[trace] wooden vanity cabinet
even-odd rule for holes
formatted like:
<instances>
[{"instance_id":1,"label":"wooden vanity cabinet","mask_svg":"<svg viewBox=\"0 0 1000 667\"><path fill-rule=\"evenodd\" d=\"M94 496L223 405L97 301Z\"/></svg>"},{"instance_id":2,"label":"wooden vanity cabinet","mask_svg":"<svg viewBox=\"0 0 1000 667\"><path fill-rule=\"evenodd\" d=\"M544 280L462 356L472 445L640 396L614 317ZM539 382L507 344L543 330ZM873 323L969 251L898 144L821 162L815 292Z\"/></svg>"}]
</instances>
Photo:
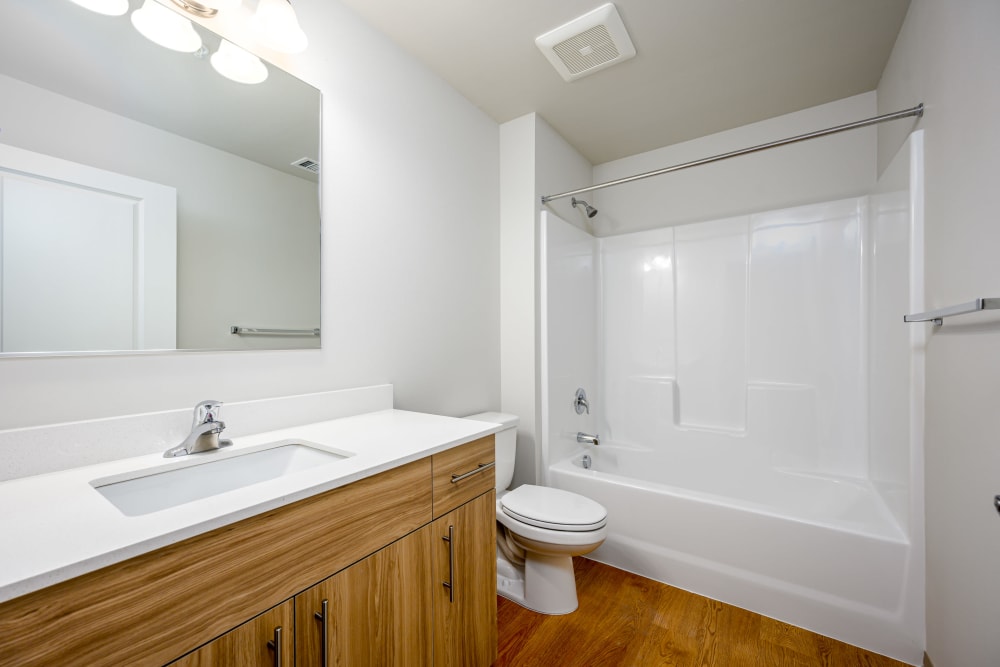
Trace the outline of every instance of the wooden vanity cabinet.
<instances>
[{"instance_id":1,"label":"wooden vanity cabinet","mask_svg":"<svg viewBox=\"0 0 1000 667\"><path fill-rule=\"evenodd\" d=\"M197 649L400 538L432 521L431 463L428 457L248 518L25 595L0 604L0 667L48 667L60 665L159 667Z\"/></svg>"},{"instance_id":2,"label":"wooden vanity cabinet","mask_svg":"<svg viewBox=\"0 0 1000 667\"><path fill-rule=\"evenodd\" d=\"M495 447L494 436L489 436L432 456L434 530L433 563L436 582L434 637L434 664L439 667L491 666L497 656L496 559Z\"/></svg>"},{"instance_id":3,"label":"wooden vanity cabinet","mask_svg":"<svg viewBox=\"0 0 1000 667\"><path fill-rule=\"evenodd\" d=\"M291 667L294 663L295 609L292 601L287 601L230 631L193 652L169 664L169 667L274 667L278 665Z\"/></svg>"},{"instance_id":4,"label":"wooden vanity cabinet","mask_svg":"<svg viewBox=\"0 0 1000 667\"><path fill-rule=\"evenodd\" d=\"M0 667L41 665L216 667L302 666L341 665L452 665L488 667L497 656L493 435L249 518L0 604ZM325 624L315 617L323 612L323 600L327 600Z\"/></svg>"},{"instance_id":5,"label":"wooden vanity cabinet","mask_svg":"<svg viewBox=\"0 0 1000 667\"><path fill-rule=\"evenodd\" d=\"M434 665L441 667L489 666L497 657L495 490L491 490L460 506L432 523L435 543L433 551L435 580L443 583L437 586L434 608Z\"/></svg>"},{"instance_id":6,"label":"wooden vanity cabinet","mask_svg":"<svg viewBox=\"0 0 1000 667\"><path fill-rule=\"evenodd\" d=\"M434 455L431 459L434 521L295 597L297 667L371 666L376 667L397 666L488 667L497 657L495 523L494 440L491 436Z\"/></svg>"},{"instance_id":7,"label":"wooden vanity cabinet","mask_svg":"<svg viewBox=\"0 0 1000 667\"><path fill-rule=\"evenodd\" d=\"M431 563L432 528L428 525L338 573L295 597L296 643L296 667L376 667L392 665L422 667L432 664L433 585Z\"/></svg>"}]
</instances>

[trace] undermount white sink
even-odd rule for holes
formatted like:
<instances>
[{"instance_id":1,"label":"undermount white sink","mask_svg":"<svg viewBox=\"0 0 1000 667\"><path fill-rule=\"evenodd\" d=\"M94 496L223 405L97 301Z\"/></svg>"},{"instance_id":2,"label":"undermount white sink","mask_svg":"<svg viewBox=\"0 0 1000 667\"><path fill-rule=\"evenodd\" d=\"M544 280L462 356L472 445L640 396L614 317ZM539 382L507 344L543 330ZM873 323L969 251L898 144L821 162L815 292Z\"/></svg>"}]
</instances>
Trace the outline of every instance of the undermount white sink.
<instances>
[{"instance_id":1,"label":"undermount white sink","mask_svg":"<svg viewBox=\"0 0 1000 667\"><path fill-rule=\"evenodd\" d=\"M178 463L181 467L163 466L132 475L125 474L91 481L91 485L126 516L138 516L162 510L298 472L342 461L353 454L297 440L277 442L243 451L219 451L191 455L191 459Z\"/></svg>"}]
</instances>

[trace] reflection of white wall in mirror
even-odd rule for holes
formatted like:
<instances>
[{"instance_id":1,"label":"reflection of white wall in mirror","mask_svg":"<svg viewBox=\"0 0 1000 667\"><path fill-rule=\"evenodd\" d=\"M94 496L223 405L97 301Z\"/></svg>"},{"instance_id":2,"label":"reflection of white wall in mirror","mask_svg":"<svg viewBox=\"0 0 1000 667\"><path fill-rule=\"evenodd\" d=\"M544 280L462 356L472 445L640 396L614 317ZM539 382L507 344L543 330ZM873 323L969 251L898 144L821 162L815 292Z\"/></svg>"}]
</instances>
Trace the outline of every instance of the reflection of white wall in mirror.
<instances>
[{"instance_id":1,"label":"reflection of white wall in mirror","mask_svg":"<svg viewBox=\"0 0 1000 667\"><path fill-rule=\"evenodd\" d=\"M135 349L133 245L134 201L66 184L4 176L0 203L3 219L2 325L0 350L7 352Z\"/></svg>"},{"instance_id":2,"label":"reflection of white wall in mirror","mask_svg":"<svg viewBox=\"0 0 1000 667\"><path fill-rule=\"evenodd\" d=\"M176 334L176 192L171 188L0 144L0 226L2 315L0 319L0 352L45 352L93 350L174 349Z\"/></svg>"},{"instance_id":3,"label":"reflection of white wall in mirror","mask_svg":"<svg viewBox=\"0 0 1000 667\"><path fill-rule=\"evenodd\" d=\"M13 79L0 74L0 99L4 100L4 126L0 141L151 181L169 184L177 190L177 347L181 349L320 348L319 337L242 337L229 334L231 325L272 328L310 329L320 326L320 239L318 201L315 183Z\"/></svg>"}]
</instances>

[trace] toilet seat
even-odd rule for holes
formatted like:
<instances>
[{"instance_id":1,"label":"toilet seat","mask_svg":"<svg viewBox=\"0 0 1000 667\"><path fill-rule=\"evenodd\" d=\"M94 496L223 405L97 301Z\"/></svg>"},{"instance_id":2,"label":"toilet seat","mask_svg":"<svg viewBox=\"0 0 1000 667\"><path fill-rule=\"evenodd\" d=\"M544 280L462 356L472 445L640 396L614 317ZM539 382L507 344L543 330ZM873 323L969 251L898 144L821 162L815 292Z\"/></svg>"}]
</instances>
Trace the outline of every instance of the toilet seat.
<instances>
[{"instance_id":1,"label":"toilet seat","mask_svg":"<svg viewBox=\"0 0 1000 667\"><path fill-rule=\"evenodd\" d=\"M598 530L606 525L607 513L604 507L592 500L581 495L555 488L532 485L523 485L497 499L502 512L511 518L528 525L549 530L571 532L586 532Z\"/></svg>"},{"instance_id":2,"label":"toilet seat","mask_svg":"<svg viewBox=\"0 0 1000 667\"><path fill-rule=\"evenodd\" d=\"M502 507L498 499L495 514L497 522L507 529L513 537L522 547L529 546L533 549L538 550L538 545L544 545L543 552L563 551L567 550L574 551L573 555L579 555L590 552L606 539L608 530L608 525L589 531L576 531L556 530L534 526L526 523L508 514ZM579 551L582 547L586 551Z\"/></svg>"}]
</instances>

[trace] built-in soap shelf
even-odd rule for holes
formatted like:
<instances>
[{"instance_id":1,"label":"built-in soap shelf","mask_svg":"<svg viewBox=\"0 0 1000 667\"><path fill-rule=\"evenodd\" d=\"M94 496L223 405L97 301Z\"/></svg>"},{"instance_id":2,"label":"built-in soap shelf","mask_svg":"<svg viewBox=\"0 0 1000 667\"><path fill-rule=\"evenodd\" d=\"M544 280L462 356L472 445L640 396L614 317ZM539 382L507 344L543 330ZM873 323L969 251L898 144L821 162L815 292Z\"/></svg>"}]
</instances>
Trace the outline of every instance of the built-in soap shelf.
<instances>
[{"instance_id":1,"label":"built-in soap shelf","mask_svg":"<svg viewBox=\"0 0 1000 667\"><path fill-rule=\"evenodd\" d=\"M979 298L969 302L925 312L912 314L904 315L904 322L925 322L930 321L937 325L942 325L944 317L962 315L985 310L1000 309L1000 298Z\"/></svg>"}]
</instances>

